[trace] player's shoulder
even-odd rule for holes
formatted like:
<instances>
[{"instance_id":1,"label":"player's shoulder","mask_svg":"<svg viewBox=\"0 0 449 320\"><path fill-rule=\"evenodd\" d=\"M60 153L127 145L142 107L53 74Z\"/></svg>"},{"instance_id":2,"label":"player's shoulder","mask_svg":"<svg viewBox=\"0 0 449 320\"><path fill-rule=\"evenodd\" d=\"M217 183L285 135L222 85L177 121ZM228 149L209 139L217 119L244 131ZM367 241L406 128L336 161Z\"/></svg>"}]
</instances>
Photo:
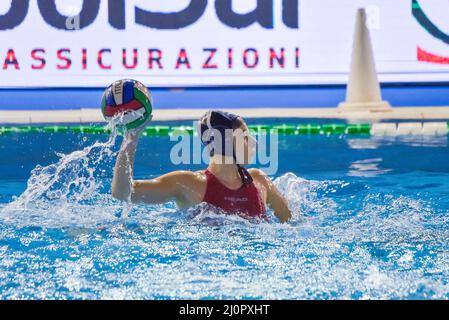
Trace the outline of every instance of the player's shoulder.
<instances>
[{"instance_id":1,"label":"player's shoulder","mask_svg":"<svg viewBox=\"0 0 449 320\"><path fill-rule=\"evenodd\" d=\"M199 171L198 171L178 170L171 173L172 176L177 178L177 179L186 181L187 180L193 182L198 182L200 183L205 181L206 179L204 171L205 170Z\"/></svg>"},{"instance_id":2,"label":"player's shoulder","mask_svg":"<svg viewBox=\"0 0 449 320\"><path fill-rule=\"evenodd\" d=\"M268 177L263 170L255 168L250 168L252 169L248 169L248 171L253 179L265 185L268 183L269 179Z\"/></svg>"},{"instance_id":3,"label":"player's shoulder","mask_svg":"<svg viewBox=\"0 0 449 320\"><path fill-rule=\"evenodd\" d=\"M251 175L253 178L264 177L264 178L267 177L265 173L264 174L263 170L255 168L252 168L248 169L248 171Z\"/></svg>"}]
</instances>

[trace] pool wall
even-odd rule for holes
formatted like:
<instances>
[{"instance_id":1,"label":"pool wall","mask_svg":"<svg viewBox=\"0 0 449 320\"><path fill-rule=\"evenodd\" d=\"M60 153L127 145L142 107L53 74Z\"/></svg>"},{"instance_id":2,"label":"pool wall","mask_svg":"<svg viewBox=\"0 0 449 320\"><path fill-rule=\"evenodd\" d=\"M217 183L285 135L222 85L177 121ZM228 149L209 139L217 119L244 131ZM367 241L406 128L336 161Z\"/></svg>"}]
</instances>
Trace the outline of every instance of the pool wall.
<instances>
[{"instance_id":1,"label":"pool wall","mask_svg":"<svg viewBox=\"0 0 449 320\"><path fill-rule=\"evenodd\" d=\"M198 119L206 110L215 109L230 110L246 118L304 118L359 119L363 122L373 122L384 119L439 119L449 120L449 83L416 83L398 84L382 84L383 98L391 103L394 108L391 112L339 113L335 107L345 99L346 89L344 85L267 86L223 87L151 88L157 108L154 119L162 121L175 120ZM13 89L0 89L0 124L71 123L87 123L103 121L99 106L104 88L17 88Z\"/></svg>"}]
</instances>

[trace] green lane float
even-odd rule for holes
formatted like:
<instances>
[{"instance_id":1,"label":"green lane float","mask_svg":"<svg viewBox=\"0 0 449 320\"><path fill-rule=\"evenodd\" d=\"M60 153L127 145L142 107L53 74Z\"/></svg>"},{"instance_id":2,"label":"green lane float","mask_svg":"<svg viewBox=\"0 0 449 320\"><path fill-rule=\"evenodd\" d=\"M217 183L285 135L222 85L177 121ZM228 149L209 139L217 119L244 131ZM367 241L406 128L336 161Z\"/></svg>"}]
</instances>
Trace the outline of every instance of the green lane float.
<instances>
[{"instance_id":1,"label":"green lane float","mask_svg":"<svg viewBox=\"0 0 449 320\"><path fill-rule=\"evenodd\" d=\"M370 134L371 132L371 125L367 124L348 124L346 128L346 133L349 134Z\"/></svg>"},{"instance_id":2,"label":"green lane float","mask_svg":"<svg viewBox=\"0 0 449 320\"><path fill-rule=\"evenodd\" d=\"M190 135L194 134L194 128L191 126L172 126L170 132L168 133L174 135L172 134L178 135L183 134Z\"/></svg>"},{"instance_id":3,"label":"green lane float","mask_svg":"<svg viewBox=\"0 0 449 320\"><path fill-rule=\"evenodd\" d=\"M344 124L325 124L321 126L321 132L325 134L345 134L347 126Z\"/></svg>"},{"instance_id":4,"label":"green lane float","mask_svg":"<svg viewBox=\"0 0 449 320\"><path fill-rule=\"evenodd\" d=\"M265 134L296 135L321 135L370 134L371 124L300 124L298 125L292 124L261 125L248 125L250 132L254 134ZM112 130L105 127L99 126L90 126L84 125L70 126L54 125L52 126L0 126L0 135L28 133L64 133L87 134L110 134ZM193 126L179 125L174 126L162 125L155 125L144 128L142 136L162 136L183 134L188 135L196 134L196 130Z\"/></svg>"},{"instance_id":5,"label":"green lane float","mask_svg":"<svg viewBox=\"0 0 449 320\"><path fill-rule=\"evenodd\" d=\"M276 125L271 128L270 132L274 132L280 134L296 134L297 128L297 126L293 125L288 125L284 124L282 125Z\"/></svg>"},{"instance_id":6,"label":"green lane float","mask_svg":"<svg viewBox=\"0 0 449 320\"><path fill-rule=\"evenodd\" d=\"M312 135L316 134L320 134L320 125L312 124L308 124L306 125L298 125L297 130L298 130L298 134L303 135L307 135L312 134Z\"/></svg>"},{"instance_id":7,"label":"green lane float","mask_svg":"<svg viewBox=\"0 0 449 320\"><path fill-rule=\"evenodd\" d=\"M275 124L271 125L253 124L248 126L251 134L266 134L293 135L371 135L372 124L353 124L335 123L333 124ZM76 126L53 125L45 126L30 125L26 126L0 126L0 135L32 133L41 134L61 134L65 133L82 134L105 135L111 133L111 129L101 126L76 125ZM196 130L193 126L183 125L170 126L168 125L154 125L144 128L142 135L145 136L191 135L196 135ZM449 123L447 123L448 127L449 130Z\"/></svg>"},{"instance_id":8,"label":"green lane float","mask_svg":"<svg viewBox=\"0 0 449 320\"><path fill-rule=\"evenodd\" d=\"M46 133L62 133L70 131L68 126L46 126L42 128L42 131Z\"/></svg>"},{"instance_id":9,"label":"green lane float","mask_svg":"<svg viewBox=\"0 0 449 320\"><path fill-rule=\"evenodd\" d=\"M170 126L149 126L145 128L143 132L143 136L161 136L168 135L170 132Z\"/></svg>"}]
</instances>

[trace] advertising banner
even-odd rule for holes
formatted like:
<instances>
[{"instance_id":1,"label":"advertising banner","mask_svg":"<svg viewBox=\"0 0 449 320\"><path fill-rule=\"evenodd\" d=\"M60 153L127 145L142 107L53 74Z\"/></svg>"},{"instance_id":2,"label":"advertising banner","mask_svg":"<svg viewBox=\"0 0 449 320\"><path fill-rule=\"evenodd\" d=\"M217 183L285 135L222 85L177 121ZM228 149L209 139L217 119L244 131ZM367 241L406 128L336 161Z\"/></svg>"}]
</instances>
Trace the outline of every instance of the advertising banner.
<instances>
[{"instance_id":1,"label":"advertising banner","mask_svg":"<svg viewBox=\"0 0 449 320\"><path fill-rule=\"evenodd\" d=\"M134 78L152 86L188 86L338 84L347 82L354 33L355 15L358 8L365 6L380 80L386 82L426 82L449 81L449 1L443 0L266 0L1 0L0 5L0 87L103 87L119 78Z\"/></svg>"}]
</instances>

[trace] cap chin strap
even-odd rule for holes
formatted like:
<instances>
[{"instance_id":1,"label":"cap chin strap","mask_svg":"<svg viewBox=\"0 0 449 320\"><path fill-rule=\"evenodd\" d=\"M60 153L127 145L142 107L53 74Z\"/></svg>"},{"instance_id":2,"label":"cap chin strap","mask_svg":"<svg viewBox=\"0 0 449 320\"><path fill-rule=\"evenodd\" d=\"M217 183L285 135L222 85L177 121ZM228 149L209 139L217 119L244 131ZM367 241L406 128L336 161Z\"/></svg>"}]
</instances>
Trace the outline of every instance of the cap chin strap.
<instances>
[{"instance_id":1,"label":"cap chin strap","mask_svg":"<svg viewBox=\"0 0 449 320\"><path fill-rule=\"evenodd\" d=\"M238 171L242 181L243 185L248 186L246 185L250 185L253 181L253 179L252 177L246 168L238 164L237 165Z\"/></svg>"},{"instance_id":2,"label":"cap chin strap","mask_svg":"<svg viewBox=\"0 0 449 320\"><path fill-rule=\"evenodd\" d=\"M233 151L233 157L239 173L242 183L242 184L246 186L251 184L253 182L253 178L245 167L238 163L236 158L235 151Z\"/></svg>"}]
</instances>

